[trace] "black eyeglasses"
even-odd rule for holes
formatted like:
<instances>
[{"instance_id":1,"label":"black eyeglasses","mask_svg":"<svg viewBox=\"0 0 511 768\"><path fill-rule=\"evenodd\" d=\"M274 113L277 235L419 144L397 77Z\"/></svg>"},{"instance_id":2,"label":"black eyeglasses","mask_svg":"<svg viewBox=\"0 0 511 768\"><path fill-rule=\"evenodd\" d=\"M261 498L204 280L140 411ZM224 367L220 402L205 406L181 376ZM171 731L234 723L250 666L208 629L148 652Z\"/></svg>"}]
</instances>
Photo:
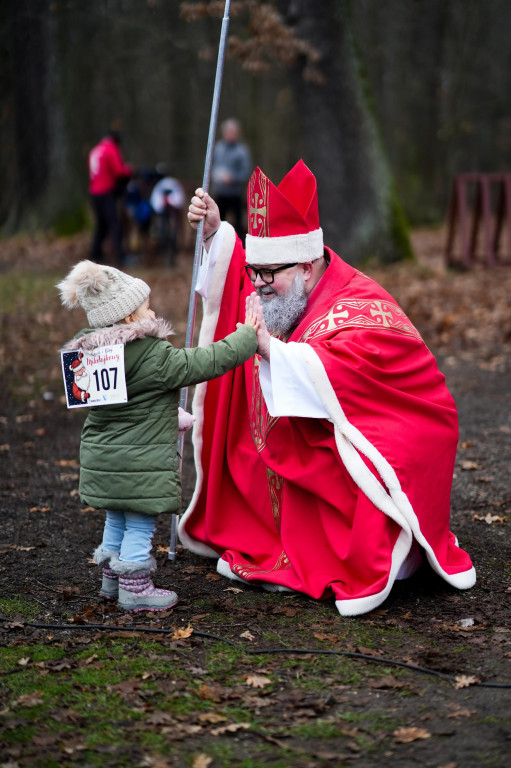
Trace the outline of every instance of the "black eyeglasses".
<instances>
[{"instance_id":1,"label":"black eyeglasses","mask_svg":"<svg viewBox=\"0 0 511 768\"><path fill-rule=\"evenodd\" d=\"M266 268L258 269L250 265L245 265L245 271L252 283L255 283L258 275L265 284L272 284L274 281L274 277L275 273L297 266L297 262L291 264L286 264L276 268Z\"/></svg>"}]
</instances>

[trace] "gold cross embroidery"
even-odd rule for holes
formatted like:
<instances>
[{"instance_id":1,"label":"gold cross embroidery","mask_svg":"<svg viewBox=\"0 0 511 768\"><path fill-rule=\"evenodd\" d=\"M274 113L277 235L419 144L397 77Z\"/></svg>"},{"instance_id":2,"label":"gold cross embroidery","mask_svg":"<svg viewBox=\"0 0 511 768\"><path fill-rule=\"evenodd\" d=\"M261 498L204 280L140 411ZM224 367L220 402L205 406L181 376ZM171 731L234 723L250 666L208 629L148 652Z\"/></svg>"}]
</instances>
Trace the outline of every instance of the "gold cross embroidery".
<instances>
[{"instance_id":1,"label":"gold cross embroidery","mask_svg":"<svg viewBox=\"0 0 511 768\"><path fill-rule=\"evenodd\" d=\"M262 226L266 217L267 212L267 208L265 204L264 198L258 192L254 192L253 197L253 204L251 201L249 212L249 216L251 220L251 226L254 230L260 217L262 219L261 226Z\"/></svg>"},{"instance_id":2,"label":"gold cross embroidery","mask_svg":"<svg viewBox=\"0 0 511 768\"><path fill-rule=\"evenodd\" d=\"M387 319L388 318L392 318L392 312L385 312L382 306L382 301L375 301L374 304L376 305L377 309L370 308L370 312L373 317L377 317L381 318L382 325L386 327L391 326Z\"/></svg>"}]
</instances>

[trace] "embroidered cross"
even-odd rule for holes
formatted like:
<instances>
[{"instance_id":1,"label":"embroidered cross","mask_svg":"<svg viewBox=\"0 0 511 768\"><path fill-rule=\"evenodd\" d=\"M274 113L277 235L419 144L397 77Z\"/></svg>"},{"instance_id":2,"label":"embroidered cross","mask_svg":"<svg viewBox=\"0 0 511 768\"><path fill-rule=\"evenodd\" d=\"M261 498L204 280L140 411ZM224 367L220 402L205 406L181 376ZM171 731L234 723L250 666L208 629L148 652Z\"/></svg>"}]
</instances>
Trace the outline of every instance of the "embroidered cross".
<instances>
[{"instance_id":1,"label":"embroidered cross","mask_svg":"<svg viewBox=\"0 0 511 768\"><path fill-rule=\"evenodd\" d=\"M383 325L389 328L390 324L387 320L387 318L392 318L392 312L384 312L381 301L375 301L374 304L376 305L377 309L370 308L370 312L373 317L377 317L381 318L382 325Z\"/></svg>"},{"instance_id":2,"label":"embroidered cross","mask_svg":"<svg viewBox=\"0 0 511 768\"><path fill-rule=\"evenodd\" d=\"M252 228L256 228L257 217L261 217L264 222L267 212L267 208L264 204L264 198L256 191L253 196L254 202L253 204L251 203L249 211L249 216L252 221Z\"/></svg>"}]
</instances>

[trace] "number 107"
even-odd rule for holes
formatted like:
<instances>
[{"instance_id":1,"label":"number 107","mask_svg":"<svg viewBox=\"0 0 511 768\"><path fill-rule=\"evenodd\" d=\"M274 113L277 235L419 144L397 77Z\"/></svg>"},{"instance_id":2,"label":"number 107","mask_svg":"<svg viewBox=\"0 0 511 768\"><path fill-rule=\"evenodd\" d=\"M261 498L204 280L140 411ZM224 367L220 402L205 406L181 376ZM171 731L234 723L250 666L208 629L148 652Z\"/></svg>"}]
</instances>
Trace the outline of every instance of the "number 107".
<instances>
[{"instance_id":1,"label":"number 107","mask_svg":"<svg viewBox=\"0 0 511 768\"><path fill-rule=\"evenodd\" d=\"M99 373L96 369L93 373L96 381L96 387L98 391L104 390L108 390L112 387L114 389L116 388L117 378L117 368L113 367L108 369L103 367ZM109 371L113 372L113 385L111 385Z\"/></svg>"}]
</instances>

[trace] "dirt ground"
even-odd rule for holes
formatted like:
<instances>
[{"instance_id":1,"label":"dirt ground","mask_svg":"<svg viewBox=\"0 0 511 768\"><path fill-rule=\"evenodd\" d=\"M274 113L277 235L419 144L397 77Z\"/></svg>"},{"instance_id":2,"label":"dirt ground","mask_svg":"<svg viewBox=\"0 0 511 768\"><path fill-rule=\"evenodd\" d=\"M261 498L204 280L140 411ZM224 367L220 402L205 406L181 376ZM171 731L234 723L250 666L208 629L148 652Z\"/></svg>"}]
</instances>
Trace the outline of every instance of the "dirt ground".
<instances>
[{"instance_id":1,"label":"dirt ground","mask_svg":"<svg viewBox=\"0 0 511 768\"><path fill-rule=\"evenodd\" d=\"M157 585L175 588L181 600L174 612L161 618L139 614L129 618L130 625L171 627L192 625L196 631L221 635L238 642L241 631L251 632L254 646L262 648L277 619L281 641L289 647L304 647L304 627L308 628L309 648L358 651L404 661L457 678L458 683L411 671L404 684L391 665L387 674L354 686L338 686L332 674L330 697L312 701L288 673L280 671L287 683L263 711L264 719L283 724L291 707L296 715L299 693L304 718L331 717L340 710L393 712L410 731L401 740L395 734L367 751L345 746L333 754L312 740L287 765L433 766L444 768L508 765L511 743L510 709L511 701L511 548L509 537L511 510L511 311L511 269L464 273L444 270L441 259L442 232L418 232L413 235L419 264L368 270L398 299L437 356L459 410L460 440L452 494L452 529L472 557L479 577L473 590L455 592L424 567L414 578L397 586L381 608L355 620L340 618L332 603L318 603L303 596L271 596L250 587L235 595L225 589L230 585L215 574L215 565L180 548L175 563L168 562L169 519L159 519L154 547L159 564ZM100 539L103 512L84 509L77 496L79 439L83 413L65 410L56 349L80 327L80 318L63 313L49 290L72 264L87 254L83 235L66 241L20 239L0 244L0 277L4 285L0 310L0 493L2 516L0 551L0 596L10 599L21 597L38 605L37 622L126 625L127 618L98 598L98 574L89 557ZM183 343L192 257L184 253L173 273L149 262L132 268L152 284L156 310L174 320L178 343ZM187 442L183 472L183 500L185 506L193 491L194 472ZM32 636L29 628L0 633L0 641L6 645ZM33 295L15 296L28 272L34 280ZM195 637L197 659L205 641ZM276 656L265 662L270 670L278 663ZM40 295L41 285L48 285L48 295ZM387 646L385 633L395 641Z\"/></svg>"}]
</instances>

